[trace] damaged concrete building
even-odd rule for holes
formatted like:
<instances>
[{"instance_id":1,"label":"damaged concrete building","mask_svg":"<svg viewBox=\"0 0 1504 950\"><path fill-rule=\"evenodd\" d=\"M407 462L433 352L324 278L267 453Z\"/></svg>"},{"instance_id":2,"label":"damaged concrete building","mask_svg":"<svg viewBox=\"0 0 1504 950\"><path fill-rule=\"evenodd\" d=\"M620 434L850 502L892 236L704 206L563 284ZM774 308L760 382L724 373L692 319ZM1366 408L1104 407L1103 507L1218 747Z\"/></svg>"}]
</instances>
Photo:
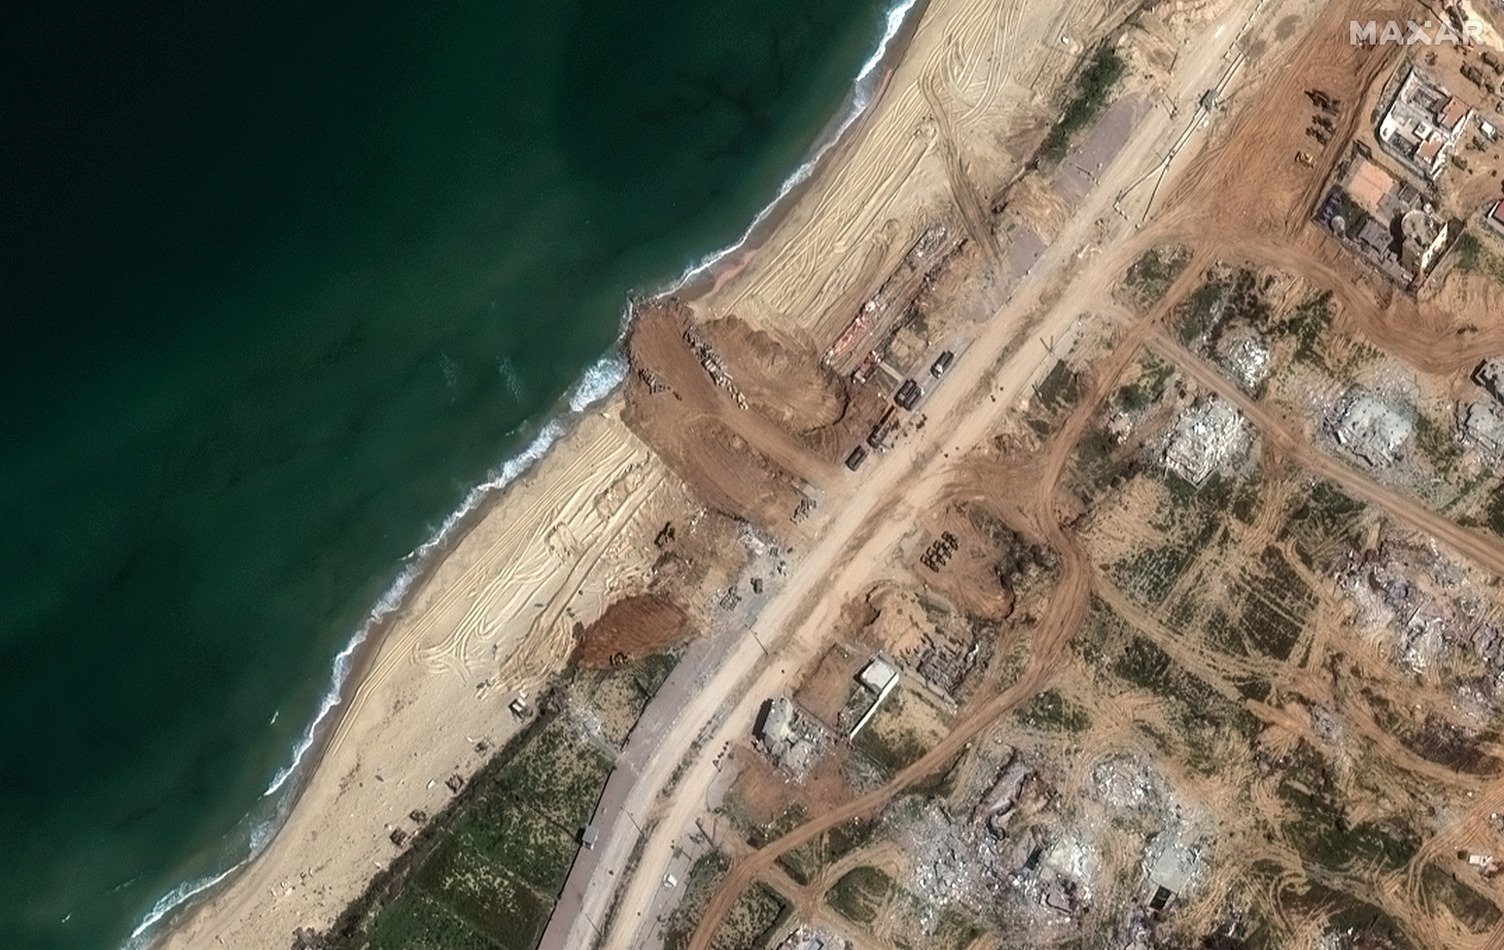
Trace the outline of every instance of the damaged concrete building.
<instances>
[{"instance_id":1,"label":"damaged concrete building","mask_svg":"<svg viewBox=\"0 0 1504 950\"><path fill-rule=\"evenodd\" d=\"M1167 469L1194 485L1201 486L1213 472L1224 469L1233 464L1247 452L1252 436L1246 421L1236 408L1218 397L1210 396L1196 402L1178 418L1164 450L1163 463Z\"/></svg>"},{"instance_id":2,"label":"damaged concrete building","mask_svg":"<svg viewBox=\"0 0 1504 950\"><path fill-rule=\"evenodd\" d=\"M818 759L824 744L824 732L813 717L802 715L791 699L786 696L779 696L765 702L755 725L754 732L763 749L775 765L797 779L803 777Z\"/></svg>"},{"instance_id":3,"label":"damaged concrete building","mask_svg":"<svg viewBox=\"0 0 1504 950\"><path fill-rule=\"evenodd\" d=\"M1411 413L1374 393L1354 388L1338 402L1328 422L1329 429L1338 444L1372 467L1384 467L1393 463L1401 454L1413 435L1415 423Z\"/></svg>"}]
</instances>

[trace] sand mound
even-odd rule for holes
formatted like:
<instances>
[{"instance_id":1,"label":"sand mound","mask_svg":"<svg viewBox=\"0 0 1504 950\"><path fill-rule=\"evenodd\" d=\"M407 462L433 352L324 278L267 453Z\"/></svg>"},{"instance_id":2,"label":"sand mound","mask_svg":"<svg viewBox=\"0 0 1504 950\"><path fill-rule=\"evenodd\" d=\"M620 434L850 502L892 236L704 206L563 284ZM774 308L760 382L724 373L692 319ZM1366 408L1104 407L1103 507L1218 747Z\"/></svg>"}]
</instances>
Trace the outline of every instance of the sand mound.
<instances>
[{"instance_id":1,"label":"sand mound","mask_svg":"<svg viewBox=\"0 0 1504 950\"><path fill-rule=\"evenodd\" d=\"M600 668L613 665L613 658L618 662L648 656L678 643L688 631L688 618L682 610L666 598L656 593L628 597L614 602L599 619L581 631L574 660L585 667Z\"/></svg>"}]
</instances>

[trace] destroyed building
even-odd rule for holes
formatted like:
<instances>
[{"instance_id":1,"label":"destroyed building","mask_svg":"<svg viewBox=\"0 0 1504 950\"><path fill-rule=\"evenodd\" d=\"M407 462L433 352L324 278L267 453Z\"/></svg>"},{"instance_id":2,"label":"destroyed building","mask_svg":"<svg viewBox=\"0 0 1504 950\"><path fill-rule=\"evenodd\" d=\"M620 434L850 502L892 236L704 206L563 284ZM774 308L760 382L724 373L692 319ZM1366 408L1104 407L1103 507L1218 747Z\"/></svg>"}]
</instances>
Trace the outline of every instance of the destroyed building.
<instances>
[{"instance_id":1,"label":"destroyed building","mask_svg":"<svg viewBox=\"0 0 1504 950\"><path fill-rule=\"evenodd\" d=\"M1271 372L1270 349L1267 343L1255 333L1249 330L1242 332L1235 331L1224 335L1218 346L1218 354L1221 362L1244 390L1251 394L1256 394Z\"/></svg>"},{"instance_id":2,"label":"destroyed building","mask_svg":"<svg viewBox=\"0 0 1504 950\"><path fill-rule=\"evenodd\" d=\"M1372 467L1386 467L1399 458L1413 434L1414 421L1411 413L1391 404L1376 394L1355 388L1339 401L1329 419L1329 429L1339 445Z\"/></svg>"},{"instance_id":3,"label":"destroyed building","mask_svg":"<svg viewBox=\"0 0 1504 950\"><path fill-rule=\"evenodd\" d=\"M1488 392L1496 402L1504 405L1504 357L1495 357L1481 362L1475 367L1472 376L1473 381Z\"/></svg>"},{"instance_id":4,"label":"destroyed building","mask_svg":"<svg viewBox=\"0 0 1504 950\"><path fill-rule=\"evenodd\" d=\"M820 755L824 742L824 732L812 717L803 715L788 696L779 696L765 702L754 728L755 736L774 765L798 779L806 775Z\"/></svg>"},{"instance_id":5,"label":"destroyed building","mask_svg":"<svg viewBox=\"0 0 1504 950\"><path fill-rule=\"evenodd\" d=\"M1484 454L1496 459L1504 457L1504 406L1492 401L1482 401L1458 406L1459 426L1465 439Z\"/></svg>"},{"instance_id":6,"label":"destroyed building","mask_svg":"<svg viewBox=\"0 0 1504 950\"><path fill-rule=\"evenodd\" d=\"M1429 206L1410 210L1401 217L1401 233L1400 256L1401 265L1414 274L1423 274L1429 270L1440 252L1445 248L1449 232L1449 224L1433 213Z\"/></svg>"},{"instance_id":7,"label":"destroyed building","mask_svg":"<svg viewBox=\"0 0 1504 950\"><path fill-rule=\"evenodd\" d=\"M1163 462L1166 468L1198 487L1214 472L1232 465L1245 454L1251 442L1251 431L1241 414L1232 406L1218 397L1210 396L1198 401L1179 416L1172 430L1163 454Z\"/></svg>"},{"instance_id":8,"label":"destroyed building","mask_svg":"<svg viewBox=\"0 0 1504 950\"><path fill-rule=\"evenodd\" d=\"M1155 839L1148 855L1148 882L1153 891L1150 907L1162 911L1170 899L1183 896L1203 872L1203 863L1198 849L1190 846L1177 835L1166 840Z\"/></svg>"}]
</instances>

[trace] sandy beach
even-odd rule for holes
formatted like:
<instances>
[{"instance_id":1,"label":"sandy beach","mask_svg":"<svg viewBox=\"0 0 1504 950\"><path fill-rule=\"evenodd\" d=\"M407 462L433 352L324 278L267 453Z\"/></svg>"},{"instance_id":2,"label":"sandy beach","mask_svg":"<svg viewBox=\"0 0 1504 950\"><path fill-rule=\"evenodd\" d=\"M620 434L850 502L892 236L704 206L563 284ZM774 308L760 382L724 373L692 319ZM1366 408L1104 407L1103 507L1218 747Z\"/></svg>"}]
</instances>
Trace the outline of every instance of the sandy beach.
<instances>
[{"instance_id":1,"label":"sandy beach","mask_svg":"<svg viewBox=\"0 0 1504 950\"><path fill-rule=\"evenodd\" d=\"M452 796L445 780L472 773L517 727L506 706L521 692L533 696L566 662L577 626L592 623L612 601L645 588L653 561L653 537L668 511L692 511L685 483L718 477L682 457L662 458L623 421L625 400L618 392L581 419L526 476L493 499L382 631L288 820L265 851L206 900L190 908L161 941L163 947L284 947L295 927L325 928L400 851L389 839L393 828L413 831L412 810L434 813ZM1057 38L1096 32L1106 8L1097 4L1025 13L1021 4L968 0L931 0L899 36L907 42L876 84L882 94L748 241L695 286L692 307L698 319L730 316L786 345L833 340L882 276L898 267L925 231L937 219L955 241L966 231L965 216L950 211L953 163L961 162L991 190L1007 182L1026 156L1009 143L1047 123L1041 77L1063 77L1082 49ZM704 430L688 425L664 441L692 443ZM722 350L733 366L740 355L730 342Z\"/></svg>"},{"instance_id":2,"label":"sandy beach","mask_svg":"<svg viewBox=\"0 0 1504 950\"><path fill-rule=\"evenodd\" d=\"M295 927L327 925L399 851L388 838L394 827L412 831L411 810L438 811L452 795L445 783L452 775L468 776L497 748L519 727L506 707L520 692L532 696L565 661L573 645L574 624L594 621L611 601L635 592L645 576L657 515L678 488L660 461L621 423L614 403L586 414L540 464L481 512L468 532L429 574L385 631L342 710L320 760L285 824L265 851L212 898L194 908L161 944L170 947L284 947Z\"/></svg>"}]
</instances>

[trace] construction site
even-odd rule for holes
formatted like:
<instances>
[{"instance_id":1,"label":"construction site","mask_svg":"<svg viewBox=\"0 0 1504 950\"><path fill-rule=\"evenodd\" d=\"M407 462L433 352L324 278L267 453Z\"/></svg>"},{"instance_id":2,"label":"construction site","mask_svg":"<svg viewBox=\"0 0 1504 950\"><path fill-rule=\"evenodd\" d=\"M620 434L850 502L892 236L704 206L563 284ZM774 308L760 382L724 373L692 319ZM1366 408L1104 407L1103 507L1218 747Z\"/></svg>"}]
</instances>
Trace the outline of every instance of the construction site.
<instances>
[{"instance_id":1,"label":"construction site","mask_svg":"<svg viewBox=\"0 0 1504 950\"><path fill-rule=\"evenodd\" d=\"M580 859L549 872L557 905L539 946L695 948L1274 947L1480 948L1504 945L1504 742L1504 236L1485 223L1501 199L1499 8L1449 7L1483 42L1431 48L1349 41L1349 22L1424 13L1409 3L1230 1L998 13L999 29L1033 31L1007 82L966 71L982 51L956 46L895 74L900 118L880 151L858 139L832 187L861 187L861 219L825 233L794 211L789 234L704 296L652 301L633 314L622 419L683 483L684 506L659 533L652 579L577 634L580 665L619 672L664 655L678 664L613 747ZM1032 78L1055 78L1060 96L1022 99L1016 115L985 105Z\"/></svg>"}]
</instances>

